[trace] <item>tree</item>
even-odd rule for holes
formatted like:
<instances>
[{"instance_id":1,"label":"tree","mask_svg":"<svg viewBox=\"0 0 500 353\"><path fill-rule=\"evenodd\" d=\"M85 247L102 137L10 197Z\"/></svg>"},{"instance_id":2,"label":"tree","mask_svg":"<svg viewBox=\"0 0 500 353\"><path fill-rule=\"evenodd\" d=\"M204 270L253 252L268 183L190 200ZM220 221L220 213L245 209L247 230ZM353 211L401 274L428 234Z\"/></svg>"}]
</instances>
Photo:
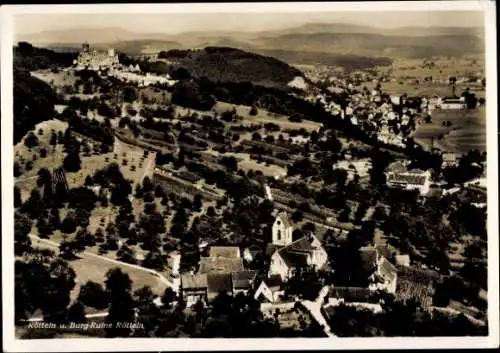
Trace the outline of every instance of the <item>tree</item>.
<instances>
[{"instance_id":1,"label":"tree","mask_svg":"<svg viewBox=\"0 0 500 353\"><path fill-rule=\"evenodd\" d=\"M70 302L70 293L75 285L75 273L66 261L54 256L53 252L41 251L35 255L22 260L17 260L15 264L15 290L16 298L15 302L16 322L21 319L26 318L27 314L33 314L37 309L41 309L45 322L62 323L67 317L67 308Z\"/></svg>"},{"instance_id":2,"label":"tree","mask_svg":"<svg viewBox=\"0 0 500 353\"><path fill-rule=\"evenodd\" d=\"M297 223L303 220L303 212L299 210L295 210L293 213L291 218L293 222Z\"/></svg>"},{"instance_id":3,"label":"tree","mask_svg":"<svg viewBox=\"0 0 500 353\"><path fill-rule=\"evenodd\" d=\"M31 252L31 241L29 237L30 232L32 227L32 220L26 215L20 212L16 212L14 222L14 249L15 255L20 256L26 253Z\"/></svg>"},{"instance_id":4,"label":"tree","mask_svg":"<svg viewBox=\"0 0 500 353\"><path fill-rule=\"evenodd\" d=\"M201 211L202 205L202 199L201 195L197 194L194 197L193 206L193 210L197 211L197 212Z\"/></svg>"},{"instance_id":5,"label":"tree","mask_svg":"<svg viewBox=\"0 0 500 353\"><path fill-rule=\"evenodd\" d=\"M132 282L127 274L118 268L107 271L105 282L109 300L108 316L106 318L106 322L112 324L112 327L106 329L106 337L126 337L130 335L131 329L127 327L121 327L116 324L121 323L134 322L134 304L131 292Z\"/></svg>"},{"instance_id":6,"label":"tree","mask_svg":"<svg viewBox=\"0 0 500 353\"><path fill-rule=\"evenodd\" d=\"M14 162L13 169L13 173L16 178L22 175L22 171L21 166L18 162Z\"/></svg>"},{"instance_id":7,"label":"tree","mask_svg":"<svg viewBox=\"0 0 500 353\"><path fill-rule=\"evenodd\" d=\"M41 148L40 151L40 157L42 158L46 158L47 156L47 150L45 148Z\"/></svg>"},{"instance_id":8,"label":"tree","mask_svg":"<svg viewBox=\"0 0 500 353\"><path fill-rule=\"evenodd\" d=\"M258 110L256 106L254 105L252 105L250 109L249 114L250 116L254 116L258 114Z\"/></svg>"},{"instance_id":9,"label":"tree","mask_svg":"<svg viewBox=\"0 0 500 353\"><path fill-rule=\"evenodd\" d=\"M14 207L17 208L21 206L22 206L22 202L21 193L18 187L16 186L14 186Z\"/></svg>"},{"instance_id":10,"label":"tree","mask_svg":"<svg viewBox=\"0 0 500 353\"><path fill-rule=\"evenodd\" d=\"M92 307L96 309L101 310L105 309L108 305L108 299L107 294L101 284L92 281L88 281L88 282L81 286L78 298L78 301L86 305L87 306Z\"/></svg>"},{"instance_id":11,"label":"tree","mask_svg":"<svg viewBox=\"0 0 500 353\"><path fill-rule=\"evenodd\" d=\"M32 132L30 132L26 137L24 143L28 148L32 148L37 146L39 145L39 141L36 135Z\"/></svg>"},{"instance_id":12,"label":"tree","mask_svg":"<svg viewBox=\"0 0 500 353\"><path fill-rule=\"evenodd\" d=\"M53 131L51 137L50 141L50 145L53 146L57 145L58 140L57 138L57 134L54 132Z\"/></svg>"},{"instance_id":13,"label":"tree","mask_svg":"<svg viewBox=\"0 0 500 353\"><path fill-rule=\"evenodd\" d=\"M70 322L81 323L86 322L85 312L83 304L78 301L69 307L68 312L68 319Z\"/></svg>"},{"instance_id":14,"label":"tree","mask_svg":"<svg viewBox=\"0 0 500 353\"><path fill-rule=\"evenodd\" d=\"M64 169L68 172L76 172L80 170L81 166L81 162L80 158L79 153L74 151L70 151L63 161L63 165Z\"/></svg>"},{"instance_id":15,"label":"tree","mask_svg":"<svg viewBox=\"0 0 500 353\"><path fill-rule=\"evenodd\" d=\"M118 260L129 263L133 264L136 263L135 252L125 244L123 244L119 250L118 249L117 256Z\"/></svg>"}]
</instances>

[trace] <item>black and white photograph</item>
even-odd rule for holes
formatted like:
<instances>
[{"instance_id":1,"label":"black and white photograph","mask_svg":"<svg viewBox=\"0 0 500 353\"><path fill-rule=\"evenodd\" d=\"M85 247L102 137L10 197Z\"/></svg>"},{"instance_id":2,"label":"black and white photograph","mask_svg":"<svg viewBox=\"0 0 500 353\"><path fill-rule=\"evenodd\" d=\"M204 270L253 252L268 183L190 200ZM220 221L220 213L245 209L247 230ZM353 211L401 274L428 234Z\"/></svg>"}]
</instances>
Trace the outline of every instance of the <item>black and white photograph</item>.
<instances>
[{"instance_id":1,"label":"black and white photograph","mask_svg":"<svg viewBox=\"0 0 500 353\"><path fill-rule=\"evenodd\" d=\"M495 4L491 1L396 2L67 5L14 5L1 7L2 115L2 266L4 351L132 350L255 349L317 349L370 348L376 338L378 347L498 347L498 184L496 34Z\"/></svg>"}]
</instances>

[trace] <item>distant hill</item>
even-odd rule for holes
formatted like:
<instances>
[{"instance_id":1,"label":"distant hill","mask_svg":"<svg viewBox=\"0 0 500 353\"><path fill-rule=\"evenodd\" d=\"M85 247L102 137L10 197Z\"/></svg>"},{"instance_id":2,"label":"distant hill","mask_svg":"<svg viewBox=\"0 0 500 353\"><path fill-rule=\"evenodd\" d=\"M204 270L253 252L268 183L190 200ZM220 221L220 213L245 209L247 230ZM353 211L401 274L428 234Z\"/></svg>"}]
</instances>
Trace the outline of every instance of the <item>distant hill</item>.
<instances>
[{"instance_id":1,"label":"distant hill","mask_svg":"<svg viewBox=\"0 0 500 353\"><path fill-rule=\"evenodd\" d=\"M437 55L444 56L451 56L484 52L484 45L477 36L469 35L443 35L426 37L410 36L389 36L377 34L357 33L313 33L311 34L286 34L275 37L271 36L258 38L255 46L262 49L285 50L295 50L317 52L326 52L342 54L371 55L382 55L419 58Z\"/></svg>"},{"instance_id":2,"label":"distant hill","mask_svg":"<svg viewBox=\"0 0 500 353\"><path fill-rule=\"evenodd\" d=\"M283 61L291 64L312 65L317 64L342 67L349 70L361 70L376 67L390 66L394 61L388 57L363 56L359 55L340 54L320 52L314 52L290 50L255 49L255 52L261 54L271 56Z\"/></svg>"},{"instance_id":3,"label":"distant hill","mask_svg":"<svg viewBox=\"0 0 500 353\"><path fill-rule=\"evenodd\" d=\"M24 34L17 34L15 40L18 41L26 41L38 46L43 45L66 44L71 43L71 44L88 42L92 44L112 43L112 42L136 40L146 39L151 40L161 40L165 38L165 34L149 33L140 33L132 32L122 28L110 27L104 28L77 28L65 30L58 30L42 31L34 33Z\"/></svg>"},{"instance_id":4,"label":"distant hill","mask_svg":"<svg viewBox=\"0 0 500 353\"><path fill-rule=\"evenodd\" d=\"M310 23L304 25L288 28L281 30L260 32L260 36L278 36L288 34L311 34L315 33L346 34L375 34L391 36L405 36L414 37L429 36L452 35L459 35L484 36L484 29L479 27L424 27L412 26L393 28L383 28L367 26L347 24L343 23Z\"/></svg>"},{"instance_id":5,"label":"distant hill","mask_svg":"<svg viewBox=\"0 0 500 353\"><path fill-rule=\"evenodd\" d=\"M162 40L142 39L140 40L134 40L122 41L98 44L94 45L95 47L100 49L113 48L120 52L126 53L128 55L138 55L148 53L158 53L158 52L172 49L183 48L182 44L174 41L166 40Z\"/></svg>"},{"instance_id":6,"label":"distant hill","mask_svg":"<svg viewBox=\"0 0 500 353\"><path fill-rule=\"evenodd\" d=\"M258 85L269 87L285 88L289 82L293 80L296 76L304 76L299 70L277 59L270 57L248 52L238 49L227 47L206 47L205 49L199 50L173 50L160 53L159 57L167 60L172 63L177 67L182 67L188 70L191 75L198 78L205 77L209 78L212 82L248 82Z\"/></svg>"}]
</instances>

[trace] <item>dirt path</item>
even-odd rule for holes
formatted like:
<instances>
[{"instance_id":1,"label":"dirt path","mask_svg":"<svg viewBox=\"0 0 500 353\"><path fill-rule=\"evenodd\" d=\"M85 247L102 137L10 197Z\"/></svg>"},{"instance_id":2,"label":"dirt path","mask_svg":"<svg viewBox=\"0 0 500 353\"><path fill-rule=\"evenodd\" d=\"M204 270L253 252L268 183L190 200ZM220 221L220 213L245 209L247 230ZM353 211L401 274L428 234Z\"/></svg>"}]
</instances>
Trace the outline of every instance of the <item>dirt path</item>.
<instances>
[{"instance_id":1,"label":"dirt path","mask_svg":"<svg viewBox=\"0 0 500 353\"><path fill-rule=\"evenodd\" d=\"M133 268L156 276L159 280L171 288L177 293L179 290L178 285L171 282L168 279L158 272L154 270L137 265L131 264L117 260L111 259L101 255L94 254L88 251L81 252L79 255L83 257L93 257L98 258L102 260L116 264L123 267ZM49 246L57 250L59 249L59 243L47 239L43 239L35 235L29 234L30 238L37 243L44 243Z\"/></svg>"}]
</instances>

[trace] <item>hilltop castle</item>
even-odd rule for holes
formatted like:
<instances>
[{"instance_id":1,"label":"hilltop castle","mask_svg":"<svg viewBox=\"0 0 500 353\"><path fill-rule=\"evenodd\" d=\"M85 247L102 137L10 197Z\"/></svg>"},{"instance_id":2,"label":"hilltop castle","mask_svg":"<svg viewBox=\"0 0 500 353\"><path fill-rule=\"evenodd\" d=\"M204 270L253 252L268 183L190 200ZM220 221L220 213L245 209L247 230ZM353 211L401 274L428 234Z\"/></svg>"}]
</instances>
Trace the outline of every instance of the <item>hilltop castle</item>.
<instances>
[{"instance_id":1,"label":"hilltop castle","mask_svg":"<svg viewBox=\"0 0 500 353\"><path fill-rule=\"evenodd\" d=\"M95 48L91 48L87 42L82 45L82 50L79 54L78 58L73 62L77 69L81 70L85 69L94 70L110 69L115 68L119 65L118 55L116 54L114 49L108 49L107 52L98 52Z\"/></svg>"}]
</instances>

